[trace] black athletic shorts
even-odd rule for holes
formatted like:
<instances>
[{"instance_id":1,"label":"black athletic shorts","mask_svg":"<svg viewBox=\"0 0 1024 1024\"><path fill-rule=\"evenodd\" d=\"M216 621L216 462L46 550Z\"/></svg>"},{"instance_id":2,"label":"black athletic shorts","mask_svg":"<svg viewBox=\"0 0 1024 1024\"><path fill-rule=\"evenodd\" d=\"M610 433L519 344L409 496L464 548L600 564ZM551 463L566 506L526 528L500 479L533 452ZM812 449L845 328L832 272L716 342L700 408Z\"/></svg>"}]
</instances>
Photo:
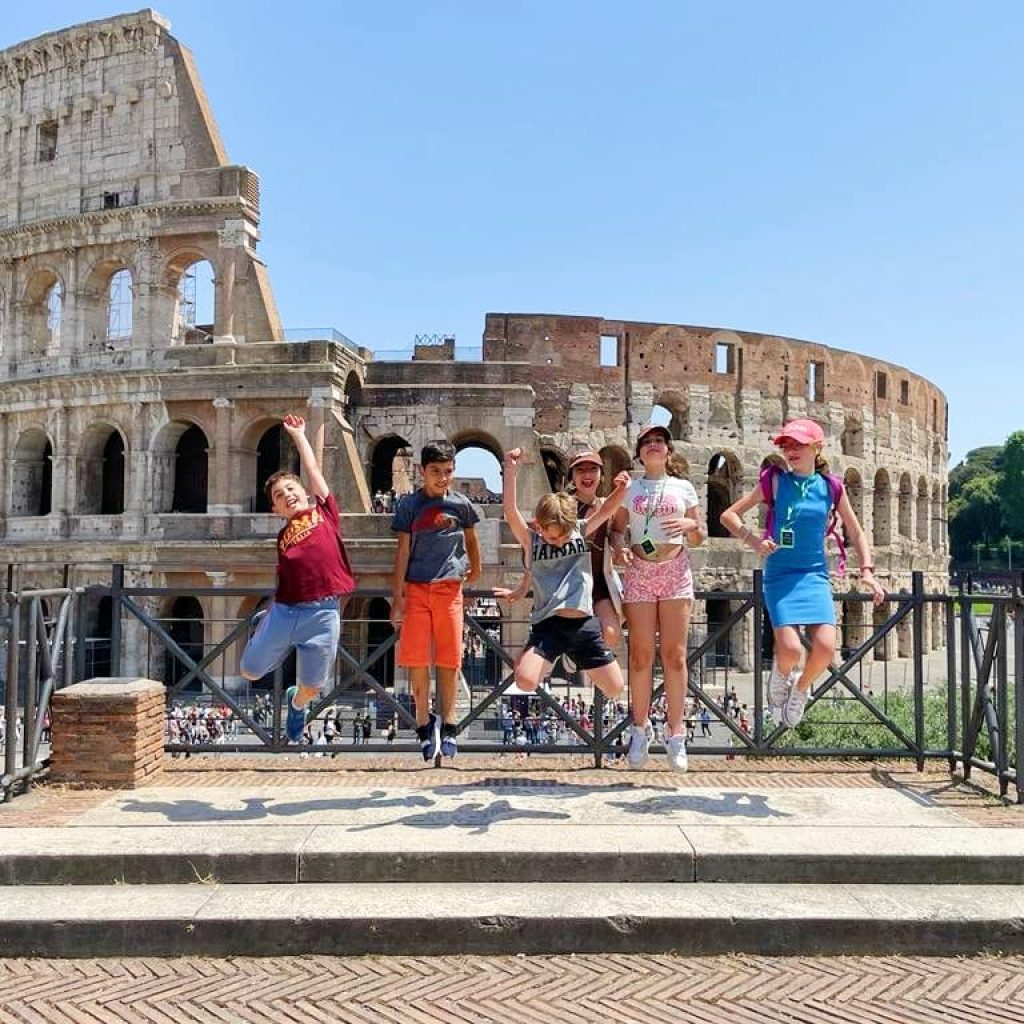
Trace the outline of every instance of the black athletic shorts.
<instances>
[{"instance_id":1,"label":"black athletic shorts","mask_svg":"<svg viewBox=\"0 0 1024 1024\"><path fill-rule=\"evenodd\" d=\"M533 625L526 644L526 649L533 648L547 660L553 663L563 654L569 655L581 669L593 669L607 665L615 660L615 656L604 641L600 624L596 617L572 617L553 615Z\"/></svg>"}]
</instances>

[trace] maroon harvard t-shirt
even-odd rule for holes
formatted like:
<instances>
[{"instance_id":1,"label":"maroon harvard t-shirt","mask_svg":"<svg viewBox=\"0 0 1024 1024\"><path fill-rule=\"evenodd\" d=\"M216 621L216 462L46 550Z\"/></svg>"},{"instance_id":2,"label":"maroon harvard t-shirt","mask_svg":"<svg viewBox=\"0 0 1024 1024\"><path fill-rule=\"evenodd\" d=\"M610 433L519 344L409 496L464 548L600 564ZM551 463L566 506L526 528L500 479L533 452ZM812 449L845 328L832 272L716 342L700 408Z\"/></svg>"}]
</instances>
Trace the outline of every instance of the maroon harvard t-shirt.
<instances>
[{"instance_id":1,"label":"maroon harvard t-shirt","mask_svg":"<svg viewBox=\"0 0 1024 1024\"><path fill-rule=\"evenodd\" d=\"M339 512L333 493L324 498L316 496L314 506L290 518L278 534L278 582L276 600L284 605L313 601L350 592L354 587L354 581L339 531Z\"/></svg>"}]
</instances>

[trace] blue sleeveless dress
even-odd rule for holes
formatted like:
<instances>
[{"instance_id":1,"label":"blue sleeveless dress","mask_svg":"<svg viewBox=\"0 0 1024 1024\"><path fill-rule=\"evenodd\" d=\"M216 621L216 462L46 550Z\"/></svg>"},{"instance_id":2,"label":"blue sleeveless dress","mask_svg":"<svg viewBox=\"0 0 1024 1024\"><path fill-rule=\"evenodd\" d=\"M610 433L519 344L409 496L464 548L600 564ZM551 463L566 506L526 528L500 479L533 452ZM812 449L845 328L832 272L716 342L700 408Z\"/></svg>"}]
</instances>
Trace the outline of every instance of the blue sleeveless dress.
<instances>
[{"instance_id":1,"label":"blue sleeveless dress","mask_svg":"<svg viewBox=\"0 0 1024 1024\"><path fill-rule=\"evenodd\" d=\"M773 538L778 545L783 530L793 530L794 547L780 548L765 559L763 586L765 604L773 626L835 624L836 620L825 545L825 533L831 502L828 482L818 473L802 477L785 470L779 474L774 506Z\"/></svg>"}]
</instances>

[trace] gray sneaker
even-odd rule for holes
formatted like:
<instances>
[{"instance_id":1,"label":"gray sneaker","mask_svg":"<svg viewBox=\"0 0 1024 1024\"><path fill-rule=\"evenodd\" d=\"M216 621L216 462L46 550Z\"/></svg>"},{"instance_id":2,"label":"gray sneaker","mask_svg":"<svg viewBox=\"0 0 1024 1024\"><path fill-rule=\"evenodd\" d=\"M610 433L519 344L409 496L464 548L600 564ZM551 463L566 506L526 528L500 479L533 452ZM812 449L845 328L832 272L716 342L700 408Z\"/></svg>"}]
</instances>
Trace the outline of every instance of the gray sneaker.
<instances>
[{"instance_id":1,"label":"gray sneaker","mask_svg":"<svg viewBox=\"0 0 1024 1024\"><path fill-rule=\"evenodd\" d=\"M796 677L797 669L793 669L788 676L783 676L778 669L777 664L773 662L767 686L768 704L770 708L778 710L784 707L788 699Z\"/></svg>"},{"instance_id":2,"label":"gray sneaker","mask_svg":"<svg viewBox=\"0 0 1024 1024\"><path fill-rule=\"evenodd\" d=\"M653 736L653 730L649 721L645 726L631 725L629 731L629 742L627 754L627 763L630 768L641 768L646 764L649 758L649 746Z\"/></svg>"},{"instance_id":3,"label":"gray sneaker","mask_svg":"<svg viewBox=\"0 0 1024 1024\"><path fill-rule=\"evenodd\" d=\"M810 696L810 690L801 690L793 687L781 712L782 723L789 728L795 728L802 721L806 705Z\"/></svg>"},{"instance_id":4,"label":"gray sneaker","mask_svg":"<svg viewBox=\"0 0 1024 1024\"><path fill-rule=\"evenodd\" d=\"M685 773L688 769L688 760L684 734L677 734L666 739L665 743L667 756L670 768L677 773Z\"/></svg>"}]
</instances>

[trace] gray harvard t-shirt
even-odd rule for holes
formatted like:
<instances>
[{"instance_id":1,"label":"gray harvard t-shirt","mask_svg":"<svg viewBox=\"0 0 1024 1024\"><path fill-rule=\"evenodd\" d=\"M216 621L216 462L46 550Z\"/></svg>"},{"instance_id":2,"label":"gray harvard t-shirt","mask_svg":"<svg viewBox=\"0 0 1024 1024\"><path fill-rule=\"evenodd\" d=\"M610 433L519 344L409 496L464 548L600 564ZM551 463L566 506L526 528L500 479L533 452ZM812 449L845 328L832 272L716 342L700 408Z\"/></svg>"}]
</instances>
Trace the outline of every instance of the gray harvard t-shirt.
<instances>
[{"instance_id":1,"label":"gray harvard t-shirt","mask_svg":"<svg viewBox=\"0 0 1024 1024\"><path fill-rule=\"evenodd\" d=\"M475 525L479 520L479 515L466 497L458 492L450 491L441 497L428 497L421 488L399 500L391 524L392 531L410 533L410 557L406 575L406 581L426 583L447 580L461 580L470 567L465 544L464 529Z\"/></svg>"},{"instance_id":2,"label":"gray harvard t-shirt","mask_svg":"<svg viewBox=\"0 0 1024 1024\"><path fill-rule=\"evenodd\" d=\"M554 546L546 542L540 533L531 530L531 570L534 600L531 622L536 624L562 610L577 610L588 616L593 615L592 600L593 583L590 554L583 533L585 521L579 519L566 544Z\"/></svg>"}]
</instances>

